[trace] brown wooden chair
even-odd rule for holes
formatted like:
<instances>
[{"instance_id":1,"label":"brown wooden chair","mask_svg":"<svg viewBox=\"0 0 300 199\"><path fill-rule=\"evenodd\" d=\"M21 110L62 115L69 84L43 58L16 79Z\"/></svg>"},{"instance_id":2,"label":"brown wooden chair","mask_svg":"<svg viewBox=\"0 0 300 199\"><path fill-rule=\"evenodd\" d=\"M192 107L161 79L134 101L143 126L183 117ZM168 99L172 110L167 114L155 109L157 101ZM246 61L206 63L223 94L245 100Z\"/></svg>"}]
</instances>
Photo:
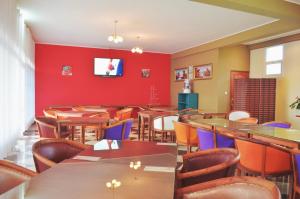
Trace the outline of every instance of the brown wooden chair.
<instances>
[{"instance_id":1,"label":"brown wooden chair","mask_svg":"<svg viewBox=\"0 0 300 199\"><path fill-rule=\"evenodd\" d=\"M60 132L58 132L58 125L56 121L56 119L49 117L37 117L35 120L35 121L37 125L39 134L41 138L64 138L68 137L71 133L71 131L66 127L62 127Z\"/></svg>"},{"instance_id":2,"label":"brown wooden chair","mask_svg":"<svg viewBox=\"0 0 300 199\"><path fill-rule=\"evenodd\" d=\"M72 158L82 151L86 149L88 146L80 143L68 140L62 139L45 139L37 142L32 146L32 150L33 156L34 161L37 172L39 173L66 159Z\"/></svg>"},{"instance_id":3,"label":"brown wooden chair","mask_svg":"<svg viewBox=\"0 0 300 199\"><path fill-rule=\"evenodd\" d=\"M234 149L226 148L220 149L212 149L201 151L199 151L183 155L183 166L181 171L177 173L176 177L179 182L180 186L183 187L212 180L220 178L229 177L234 175L235 170L240 158L238 151Z\"/></svg>"},{"instance_id":4,"label":"brown wooden chair","mask_svg":"<svg viewBox=\"0 0 300 199\"><path fill-rule=\"evenodd\" d=\"M31 178L38 174L30 170L5 160L0 160L0 195L5 192L14 187L17 186L23 182L30 179Z\"/></svg>"},{"instance_id":5,"label":"brown wooden chair","mask_svg":"<svg viewBox=\"0 0 300 199\"><path fill-rule=\"evenodd\" d=\"M178 115L165 115L163 116L159 116L153 119L153 124L152 122L153 128L153 140L155 139L156 135L156 133L160 133L161 135L161 142L165 141L165 137L166 139L168 135L166 134L170 133L171 141L175 141L175 131L173 123L173 121L178 121L179 117Z\"/></svg>"},{"instance_id":6,"label":"brown wooden chair","mask_svg":"<svg viewBox=\"0 0 300 199\"><path fill-rule=\"evenodd\" d=\"M251 177L247 177L231 177L219 179L178 189L177 188L176 194L176 198L179 199L185 198L186 199L247 199L281 199L280 191L277 186L273 182L265 180L260 178Z\"/></svg>"}]
</instances>

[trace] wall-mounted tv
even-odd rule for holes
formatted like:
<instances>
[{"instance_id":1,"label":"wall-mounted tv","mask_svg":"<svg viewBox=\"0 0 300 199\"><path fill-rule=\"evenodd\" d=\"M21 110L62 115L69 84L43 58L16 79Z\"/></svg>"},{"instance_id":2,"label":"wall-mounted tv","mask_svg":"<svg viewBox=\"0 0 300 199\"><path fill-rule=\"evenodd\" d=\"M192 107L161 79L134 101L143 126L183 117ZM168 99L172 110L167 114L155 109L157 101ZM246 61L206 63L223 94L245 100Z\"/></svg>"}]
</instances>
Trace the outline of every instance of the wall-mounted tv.
<instances>
[{"instance_id":1,"label":"wall-mounted tv","mask_svg":"<svg viewBox=\"0 0 300 199\"><path fill-rule=\"evenodd\" d=\"M94 61L94 75L105 76L122 76L123 74L123 59L104 58L95 58Z\"/></svg>"}]
</instances>

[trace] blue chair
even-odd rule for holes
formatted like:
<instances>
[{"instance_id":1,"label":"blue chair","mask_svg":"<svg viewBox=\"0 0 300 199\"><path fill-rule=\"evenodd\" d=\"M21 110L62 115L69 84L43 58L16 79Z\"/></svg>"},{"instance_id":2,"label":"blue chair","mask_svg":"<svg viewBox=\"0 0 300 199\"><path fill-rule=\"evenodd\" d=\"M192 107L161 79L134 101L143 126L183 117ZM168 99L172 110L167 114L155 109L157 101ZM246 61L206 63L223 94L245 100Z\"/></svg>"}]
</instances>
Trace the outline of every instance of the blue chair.
<instances>
[{"instance_id":1,"label":"blue chair","mask_svg":"<svg viewBox=\"0 0 300 199\"><path fill-rule=\"evenodd\" d=\"M212 131L208 130L206 130L198 128L197 130L198 140L198 146L199 150L206 150L215 148L214 137L214 135Z\"/></svg>"},{"instance_id":2,"label":"blue chair","mask_svg":"<svg viewBox=\"0 0 300 199\"><path fill-rule=\"evenodd\" d=\"M215 145L214 138L214 133L211 131L198 128L197 130L198 140L199 138L198 145L199 150L204 150L216 148L235 148L235 145L234 138L226 135L221 134L217 132L216 135L216 143Z\"/></svg>"},{"instance_id":3,"label":"blue chair","mask_svg":"<svg viewBox=\"0 0 300 199\"><path fill-rule=\"evenodd\" d=\"M273 122L268 122L261 125L266 126L281 128L290 128L291 126L291 124L286 122L281 122L271 121Z\"/></svg>"},{"instance_id":4,"label":"blue chair","mask_svg":"<svg viewBox=\"0 0 300 199\"><path fill-rule=\"evenodd\" d=\"M300 150L296 149L292 150L292 156L294 179L293 191L294 190L292 197L293 199L298 198L296 197L300 195L300 164Z\"/></svg>"},{"instance_id":5,"label":"blue chair","mask_svg":"<svg viewBox=\"0 0 300 199\"><path fill-rule=\"evenodd\" d=\"M234 138L232 137L217 133L216 136L216 140L217 148L235 148L235 145Z\"/></svg>"},{"instance_id":6,"label":"blue chair","mask_svg":"<svg viewBox=\"0 0 300 199\"><path fill-rule=\"evenodd\" d=\"M103 139L116 140L125 140L129 138L130 133L133 122L133 119L130 119L126 120L120 121L112 125L110 125L104 128L104 135Z\"/></svg>"}]
</instances>

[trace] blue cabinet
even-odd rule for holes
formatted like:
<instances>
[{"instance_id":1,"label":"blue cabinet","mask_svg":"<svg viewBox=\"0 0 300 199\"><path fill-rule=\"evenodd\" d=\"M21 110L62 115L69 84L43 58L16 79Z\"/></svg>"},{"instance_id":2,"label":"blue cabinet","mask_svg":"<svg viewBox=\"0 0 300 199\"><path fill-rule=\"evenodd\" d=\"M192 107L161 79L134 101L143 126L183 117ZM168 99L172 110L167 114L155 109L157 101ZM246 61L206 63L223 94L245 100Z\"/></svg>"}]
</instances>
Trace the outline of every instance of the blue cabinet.
<instances>
[{"instance_id":1,"label":"blue cabinet","mask_svg":"<svg viewBox=\"0 0 300 199\"><path fill-rule=\"evenodd\" d=\"M178 96L178 110L180 110L188 108L198 109L198 93L179 93Z\"/></svg>"}]
</instances>

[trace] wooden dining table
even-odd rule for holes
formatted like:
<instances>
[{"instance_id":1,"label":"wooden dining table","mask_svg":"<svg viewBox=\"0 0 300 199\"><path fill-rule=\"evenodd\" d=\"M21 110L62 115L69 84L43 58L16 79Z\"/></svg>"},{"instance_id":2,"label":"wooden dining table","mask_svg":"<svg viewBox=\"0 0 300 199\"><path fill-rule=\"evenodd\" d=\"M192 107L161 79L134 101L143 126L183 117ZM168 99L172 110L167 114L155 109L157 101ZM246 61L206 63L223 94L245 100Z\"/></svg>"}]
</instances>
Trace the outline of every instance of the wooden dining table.
<instances>
[{"instance_id":1,"label":"wooden dining table","mask_svg":"<svg viewBox=\"0 0 300 199\"><path fill-rule=\"evenodd\" d=\"M102 158L96 161L65 161L56 165L36 176L29 181L23 183L4 194L0 195L0 199L16 198L29 199L63 199L67 198L78 199L89 199L108 198L123 199L140 198L170 199L174 198L175 171L176 165L177 151L175 146L160 145L155 143L127 141L123 141L119 149L115 150L91 151L91 147L79 155L95 155ZM106 182L110 182L114 179L121 182L121 186L115 189L110 189L106 186ZM141 161L141 167L137 170L130 168L130 162L136 162ZM137 151L134 153L128 154L129 151Z\"/></svg>"},{"instance_id":2,"label":"wooden dining table","mask_svg":"<svg viewBox=\"0 0 300 199\"><path fill-rule=\"evenodd\" d=\"M288 129L266 126L255 124L251 124L239 122L232 121L222 118L205 119L199 118L193 118L186 122L196 127L205 128L210 129L214 131L218 131L219 133L230 134L236 137L244 137L253 138L287 147L288 148L296 148L300 149L300 130L296 129Z\"/></svg>"},{"instance_id":3,"label":"wooden dining table","mask_svg":"<svg viewBox=\"0 0 300 199\"><path fill-rule=\"evenodd\" d=\"M87 126L91 126L96 127L99 131L100 132L102 131L102 127L108 123L109 122L109 118L97 117L67 117L69 118L61 119L57 119L58 128L58 132L60 132L62 126L67 126L71 128L72 130L72 140L74 137L74 130L76 126L80 126L81 128L80 133L81 137L80 138L82 143L84 144L85 142L85 129Z\"/></svg>"}]
</instances>

